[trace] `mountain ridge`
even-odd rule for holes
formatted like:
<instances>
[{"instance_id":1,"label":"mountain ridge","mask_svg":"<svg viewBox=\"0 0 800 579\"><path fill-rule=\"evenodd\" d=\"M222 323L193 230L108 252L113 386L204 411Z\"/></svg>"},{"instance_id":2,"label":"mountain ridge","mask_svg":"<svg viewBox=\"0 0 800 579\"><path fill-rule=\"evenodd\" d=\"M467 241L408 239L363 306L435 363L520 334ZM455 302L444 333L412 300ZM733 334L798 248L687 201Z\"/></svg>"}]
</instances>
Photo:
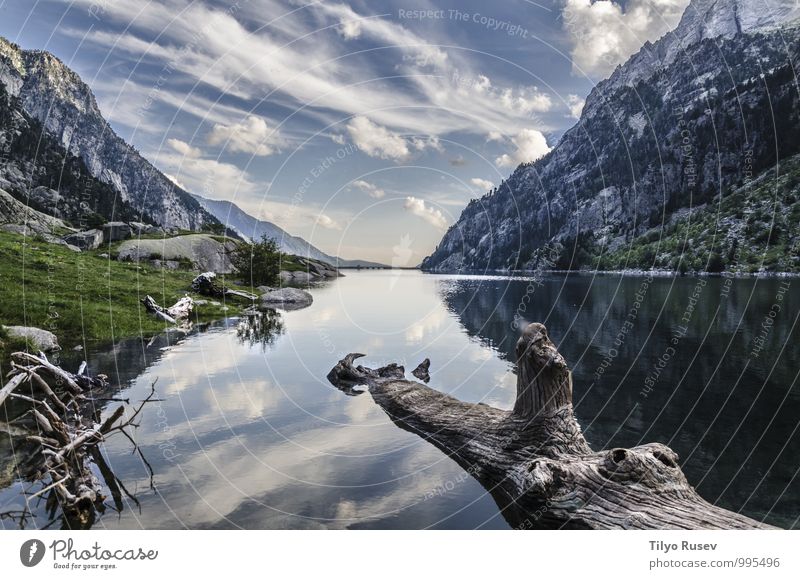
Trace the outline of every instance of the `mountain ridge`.
<instances>
[{"instance_id":1,"label":"mountain ridge","mask_svg":"<svg viewBox=\"0 0 800 579\"><path fill-rule=\"evenodd\" d=\"M681 36L701 39L679 50L665 49L675 45L669 34L635 55L592 91L579 121L569 129L547 155L533 163L520 165L496 190L470 202L431 255L422 262L423 269L437 271L543 269L607 269L604 257L628 248L638 237L667 222L675 212L714 201L756 175L799 152L800 106L793 72L800 52L800 34L796 26L778 27L775 18L763 18L745 34L731 28L723 35L704 39L707 11L702 18L688 19L685 13L678 27ZM646 263L630 263L628 267L678 267L670 255L666 266L663 258ZM743 0L721 0L725 10L740 6ZM707 0L694 0L692 10L714 4ZM656 66L653 55L666 59L663 67ZM727 248L716 247L710 252L727 254ZM702 29L686 31L690 24Z\"/></svg>"},{"instance_id":2,"label":"mountain ridge","mask_svg":"<svg viewBox=\"0 0 800 579\"><path fill-rule=\"evenodd\" d=\"M232 229L247 240L257 240L265 235L276 240L282 252L325 262L338 267L388 267L383 264L361 260L349 260L326 254L301 237L292 235L273 223L255 218L233 202L225 200L214 200L193 194L201 205L227 227Z\"/></svg>"},{"instance_id":3,"label":"mountain ridge","mask_svg":"<svg viewBox=\"0 0 800 579\"><path fill-rule=\"evenodd\" d=\"M11 98L17 99L23 111L42 125L43 130L55 138L68 153L81 159L92 177L112 187L117 193L120 201L129 204L144 217L166 228L200 230L206 226L218 224L217 220L201 208L189 193L174 184L159 170L120 137L116 133L102 115L92 91L79 75L49 52L40 50L25 50L0 36L0 80Z\"/></svg>"}]
</instances>

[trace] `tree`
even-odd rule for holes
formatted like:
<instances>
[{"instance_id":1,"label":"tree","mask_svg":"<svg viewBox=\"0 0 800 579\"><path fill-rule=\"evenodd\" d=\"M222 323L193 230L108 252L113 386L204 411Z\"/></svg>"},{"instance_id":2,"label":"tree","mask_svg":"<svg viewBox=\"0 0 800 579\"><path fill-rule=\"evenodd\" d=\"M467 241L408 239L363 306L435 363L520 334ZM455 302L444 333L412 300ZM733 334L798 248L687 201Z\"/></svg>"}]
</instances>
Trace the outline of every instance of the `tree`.
<instances>
[{"instance_id":1,"label":"tree","mask_svg":"<svg viewBox=\"0 0 800 579\"><path fill-rule=\"evenodd\" d=\"M722 257L718 252L714 252L710 257L707 267L707 271L710 273L719 273L725 270L725 263Z\"/></svg>"},{"instance_id":2,"label":"tree","mask_svg":"<svg viewBox=\"0 0 800 579\"><path fill-rule=\"evenodd\" d=\"M263 236L259 242L246 242L238 244L229 254L231 262L237 273L250 282L252 286L263 285L277 285L280 269L280 263L281 255L277 243L274 239Z\"/></svg>"}]
</instances>

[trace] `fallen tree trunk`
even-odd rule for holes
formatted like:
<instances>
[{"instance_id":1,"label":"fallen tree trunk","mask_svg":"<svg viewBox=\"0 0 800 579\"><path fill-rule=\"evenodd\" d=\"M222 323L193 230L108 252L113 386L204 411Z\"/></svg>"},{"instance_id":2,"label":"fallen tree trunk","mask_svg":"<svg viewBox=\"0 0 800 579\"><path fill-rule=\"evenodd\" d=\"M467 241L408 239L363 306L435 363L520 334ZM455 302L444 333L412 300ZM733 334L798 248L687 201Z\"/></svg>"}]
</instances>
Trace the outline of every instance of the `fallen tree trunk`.
<instances>
[{"instance_id":1,"label":"fallen tree trunk","mask_svg":"<svg viewBox=\"0 0 800 579\"><path fill-rule=\"evenodd\" d=\"M507 521L515 528L658 529L735 529L770 528L765 524L708 503L697 494L680 469L675 451L660 443L592 452L573 413L571 372L542 325L534 322L527 327L517 344L517 397L513 411L505 411L482 404L465 403L417 382L405 380L403 368L394 364L377 370L353 365L359 354L350 354L329 373L330 382L347 391L357 384L365 384L374 399L400 427L412 431L442 450L470 473L492 494Z\"/></svg>"},{"instance_id":2,"label":"fallen tree trunk","mask_svg":"<svg viewBox=\"0 0 800 579\"><path fill-rule=\"evenodd\" d=\"M241 290L234 290L226 287L219 283L215 272L206 272L199 275L193 280L191 285L193 290L202 295L218 298L235 297L243 300L252 302L258 299L257 295Z\"/></svg>"}]
</instances>

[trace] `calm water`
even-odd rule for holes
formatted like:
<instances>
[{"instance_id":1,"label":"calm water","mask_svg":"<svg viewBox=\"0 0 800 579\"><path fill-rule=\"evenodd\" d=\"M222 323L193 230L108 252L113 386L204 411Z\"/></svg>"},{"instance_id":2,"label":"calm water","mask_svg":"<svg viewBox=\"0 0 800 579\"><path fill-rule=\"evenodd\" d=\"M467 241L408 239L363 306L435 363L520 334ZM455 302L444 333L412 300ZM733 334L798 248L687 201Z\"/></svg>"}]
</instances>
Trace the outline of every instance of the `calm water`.
<instances>
[{"instance_id":1,"label":"calm water","mask_svg":"<svg viewBox=\"0 0 800 579\"><path fill-rule=\"evenodd\" d=\"M310 308L268 317L255 329L234 318L188 336L173 334L120 343L113 351L91 353L90 368L117 378L124 386L120 395L136 400L145 396L154 380L161 401L148 406L136 437L155 472L156 492L150 491L147 469L121 437L105 445L109 463L141 501L141 511L128 501L120 515L109 511L96 525L102 528L508 528L491 497L453 461L419 438L394 426L367 394L349 397L331 386L324 376L347 351L368 353L367 366L399 361L410 370L425 357L431 358L431 386L464 399L509 408L514 398L513 347L516 339L515 320L542 321L574 369L576 413L594 449L660 441L679 452L683 469L705 499L779 526L800 528L800 433L800 394L796 382L800 365L798 280L709 280L624 278L617 276L550 276L536 283L527 278L435 276L414 272L355 272L313 292L315 301ZM22 507L19 484L9 484L9 439L0 434L0 485L0 511ZM41 505L37 525L47 524Z\"/></svg>"}]
</instances>

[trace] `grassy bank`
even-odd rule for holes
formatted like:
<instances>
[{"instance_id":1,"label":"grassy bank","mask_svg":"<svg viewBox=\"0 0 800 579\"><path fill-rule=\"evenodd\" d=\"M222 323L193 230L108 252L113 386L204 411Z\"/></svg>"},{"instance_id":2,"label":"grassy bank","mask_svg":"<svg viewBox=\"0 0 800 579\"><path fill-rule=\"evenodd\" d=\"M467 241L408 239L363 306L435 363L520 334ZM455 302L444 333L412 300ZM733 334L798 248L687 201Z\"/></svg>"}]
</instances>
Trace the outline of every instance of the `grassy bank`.
<instances>
[{"instance_id":1,"label":"grassy bank","mask_svg":"<svg viewBox=\"0 0 800 579\"><path fill-rule=\"evenodd\" d=\"M169 271L154 268L148 265L114 261L100 256L102 250L78 253L61 246L14 234L0 232L0 284L2 291L0 302L0 322L5 325L23 325L39 327L55 333L64 349L107 342L115 338L139 335L150 335L165 329L165 324L146 313L138 301L148 293L161 305L170 305L186 294L198 297L191 292L190 285L195 273L188 270ZM226 314L222 306L208 305L197 307L198 321L220 318Z\"/></svg>"}]
</instances>

